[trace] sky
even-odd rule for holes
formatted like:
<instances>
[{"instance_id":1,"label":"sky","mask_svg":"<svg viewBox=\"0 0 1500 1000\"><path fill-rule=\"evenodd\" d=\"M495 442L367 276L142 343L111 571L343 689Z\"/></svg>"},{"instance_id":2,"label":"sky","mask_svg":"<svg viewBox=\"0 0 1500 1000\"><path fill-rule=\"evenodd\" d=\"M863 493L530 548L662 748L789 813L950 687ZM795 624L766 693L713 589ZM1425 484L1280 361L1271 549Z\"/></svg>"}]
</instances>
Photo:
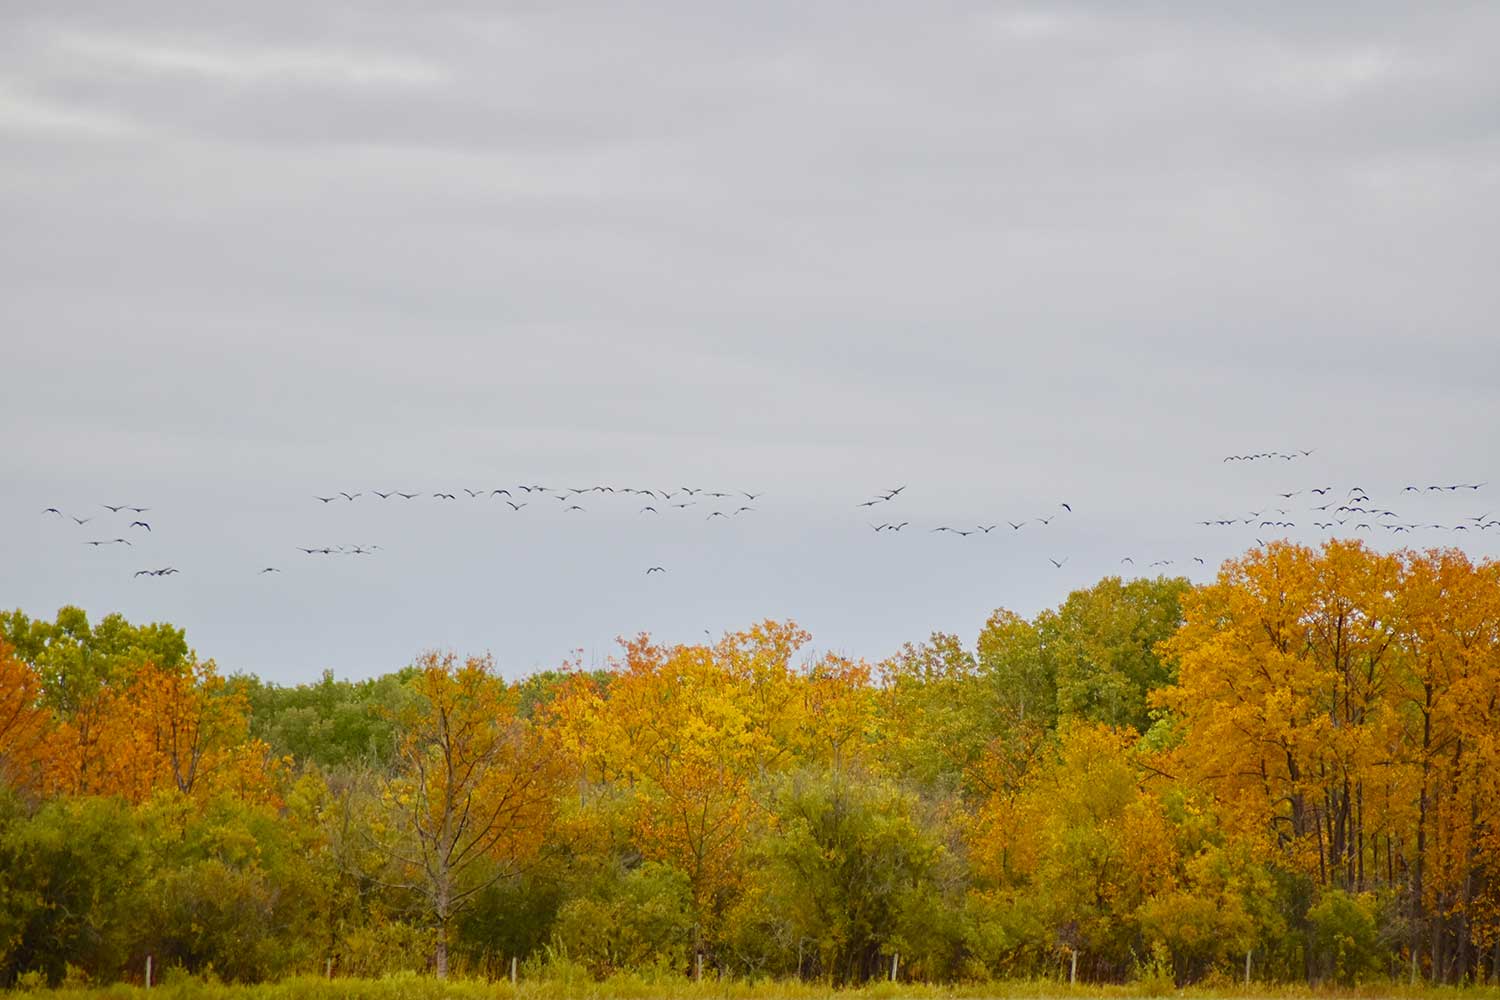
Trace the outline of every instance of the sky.
<instances>
[{"instance_id":1,"label":"sky","mask_svg":"<svg viewBox=\"0 0 1500 1000\"><path fill-rule=\"evenodd\" d=\"M1356 485L1399 520L1454 526L1500 509L1500 280L1500 7L1492 3L707 3L261 3L11 0L0 7L0 421L0 604L49 618L63 604L181 625L202 657L279 682L382 674L429 648L492 653L506 674L606 660L620 635L687 643L768 618L792 618L813 633L813 649L878 659L939 629L971 640L996 607L1032 614L1113 572L1181 572L1201 581L1260 537L1314 542L1355 528L1314 529L1314 487L1344 501ZM743 498L671 499L591 492L575 502L518 493L517 484L763 493L746 513L714 519ZM1459 544L1476 557L1500 556L1500 528L1471 530L1359 531L1374 546ZM1197 524L1283 505L1296 528ZM379 546L371 555L306 555L298 547ZM145 530L100 505L147 506ZM1224 463L1224 456L1269 450L1299 457Z\"/></svg>"}]
</instances>

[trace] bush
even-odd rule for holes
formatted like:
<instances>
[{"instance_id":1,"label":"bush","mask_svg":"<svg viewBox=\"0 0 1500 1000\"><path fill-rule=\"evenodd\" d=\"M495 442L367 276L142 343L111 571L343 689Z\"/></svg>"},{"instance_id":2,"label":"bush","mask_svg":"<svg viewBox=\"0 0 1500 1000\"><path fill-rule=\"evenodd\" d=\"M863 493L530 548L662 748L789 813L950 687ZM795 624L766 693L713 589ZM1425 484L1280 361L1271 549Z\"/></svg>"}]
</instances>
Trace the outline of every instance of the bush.
<instances>
[{"instance_id":1,"label":"bush","mask_svg":"<svg viewBox=\"0 0 1500 1000\"><path fill-rule=\"evenodd\" d=\"M1381 973L1380 937L1376 917L1376 901L1370 893L1352 895L1339 889L1326 893L1308 912L1310 957L1318 979L1349 986Z\"/></svg>"}]
</instances>

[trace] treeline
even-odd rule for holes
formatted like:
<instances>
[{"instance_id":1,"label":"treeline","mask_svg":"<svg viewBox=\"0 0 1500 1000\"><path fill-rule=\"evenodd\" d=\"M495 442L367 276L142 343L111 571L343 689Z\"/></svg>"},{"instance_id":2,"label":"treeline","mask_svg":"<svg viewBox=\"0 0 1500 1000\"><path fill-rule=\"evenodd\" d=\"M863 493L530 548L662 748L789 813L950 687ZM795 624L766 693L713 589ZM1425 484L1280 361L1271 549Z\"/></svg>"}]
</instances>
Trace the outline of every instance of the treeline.
<instances>
[{"instance_id":1,"label":"treeline","mask_svg":"<svg viewBox=\"0 0 1500 1000\"><path fill-rule=\"evenodd\" d=\"M1500 566L1451 551L1382 555L1350 542L1315 550L1277 543L1225 564L1214 584L1109 578L1029 620L997 610L972 643L938 633L876 664L804 652L810 637L791 623L766 622L694 647L628 639L608 671L565 668L507 683L487 658L434 653L381 678L283 687L224 672L189 649L181 629L62 609L52 621L0 614L0 982L138 979L144 960L243 982L311 972L366 976L405 969L497 976L551 965L606 975L777 977L847 984L888 976L930 982L1040 976L1192 982L1405 979L1458 983L1500 978Z\"/></svg>"}]
</instances>

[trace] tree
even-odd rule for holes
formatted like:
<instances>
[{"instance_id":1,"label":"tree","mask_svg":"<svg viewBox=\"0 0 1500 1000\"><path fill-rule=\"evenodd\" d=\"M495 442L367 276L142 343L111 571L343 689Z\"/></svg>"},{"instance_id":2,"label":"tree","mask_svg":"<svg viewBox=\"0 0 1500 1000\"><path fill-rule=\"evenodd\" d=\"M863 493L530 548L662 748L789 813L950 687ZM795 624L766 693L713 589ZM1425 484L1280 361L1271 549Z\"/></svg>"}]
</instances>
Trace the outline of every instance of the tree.
<instances>
[{"instance_id":1,"label":"tree","mask_svg":"<svg viewBox=\"0 0 1500 1000\"><path fill-rule=\"evenodd\" d=\"M410 684L416 700L402 713L398 774L386 784L384 797L392 822L379 844L382 852L395 866L394 882L416 893L434 932L434 968L439 979L447 976L449 939L453 920L481 890L516 873L541 850L551 823L564 774L543 731L516 716L517 697L495 674L489 657L470 657L461 664L453 654L428 653L419 659Z\"/></svg>"},{"instance_id":2,"label":"tree","mask_svg":"<svg viewBox=\"0 0 1500 1000\"><path fill-rule=\"evenodd\" d=\"M37 784L39 759L48 722L47 715L40 706L41 684L32 669L15 656L15 649L0 638L0 783L22 789L31 789Z\"/></svg>"},{"instance_id":3,"label":"tree","mask_svg":"<svg viewBox=\"0 0 1500 1000\"><path fill-rule=\"evenodd\" d=\"M1125 583L1118 577L1107 577L1089 589L1074 591L1055 612L1043 612L1035 622L1046 658L1052 661L1056 684L1059 717L1094 721L1117 727L1130 726L1143 733L1151 724L1147 703L1150 692L1172 681L1170 664L1159 658L1157 644L1171 637L1181 623L1180 599L1191 587L1184 578L1134 579Z\"/></svg>"},{"instance_id":4,"label":"tree","mask_svg":"<svg viewBox=\"0 0 1500 1000\"><path fill-rule=\"evenodd\" d=\"M772 815L751 852L757 861L755 893L764 898L763 907L789 926L789 940L811 944L812 971L836 983L859 982L883 970L893 952L939 954L930 939L942 924L935 916L954 909L952 899L943 899L940 871L948 859L942 837L916 797L883 780L829 770L798 771L776 781Z\"/></svg>"}]
</instances>

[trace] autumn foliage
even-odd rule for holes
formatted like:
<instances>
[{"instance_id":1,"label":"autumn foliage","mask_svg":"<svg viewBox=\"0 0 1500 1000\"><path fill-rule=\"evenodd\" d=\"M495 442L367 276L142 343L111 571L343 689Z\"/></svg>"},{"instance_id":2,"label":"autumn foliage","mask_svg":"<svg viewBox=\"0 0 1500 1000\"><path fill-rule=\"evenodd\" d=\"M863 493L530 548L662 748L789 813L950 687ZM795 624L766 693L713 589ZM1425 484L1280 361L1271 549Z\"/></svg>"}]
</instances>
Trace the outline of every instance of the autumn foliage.
<instances>
[{"instance_id":1,"label":"autumn foliage","mask_svg":"<svg viewBox=\"0 0 1500 1000\"><path fill-rule=\"evenodd\" d=\"M562 669L508 680L488 657L432 652L381 678L276 687L198 659L176 629L62 611L54 622L0 615L0 984L26 973L129 978L142 956L249 981L308 971L373 974L402 969L506 975L511 960L572 975L791 977L842 985L890 975L933 982L1039 975L1169 985L1253 978L1347 983L1390 978L1461 983L1500 974L1500 567L1450 551L1382 553L1336 541L1317 550L1276 543L1225 564L1213 582L1108 579L1031 618L1000 609L971 641L938 633L875 663L807 649L811 636L791 623L767 621L703 644L663 645L644 635L626 639L605 670Z\"/></svg>"}]
</instances>

